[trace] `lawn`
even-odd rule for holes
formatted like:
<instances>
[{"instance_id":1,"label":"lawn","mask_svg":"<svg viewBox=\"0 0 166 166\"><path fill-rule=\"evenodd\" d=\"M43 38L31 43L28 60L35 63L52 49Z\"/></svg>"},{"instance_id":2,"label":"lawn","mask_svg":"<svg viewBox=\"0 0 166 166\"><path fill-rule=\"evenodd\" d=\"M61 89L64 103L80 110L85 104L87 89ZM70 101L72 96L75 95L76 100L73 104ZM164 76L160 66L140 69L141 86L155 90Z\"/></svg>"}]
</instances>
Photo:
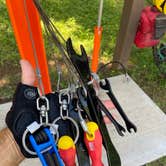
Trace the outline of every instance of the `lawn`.
<instances>
[{"instance_id":1,"label":"lawn","mask_svg":"<svg viewBox=\"0 0 166 166\"><path fill-rule=\"evenodd\" d=\"M78 51L80 43L84 45L89 56L91 56L93 47L93 29L97 22L98 1L94 0L47 0L42 2L43 7L54 23L63 35L66 40L70 36L73 40L75 47ZM0 0L0 103L11 100L15 87L20 78L19 54L17 48L13 33L8 16L7 10L5 4L5 0ZM166 81L160 74L158 69L154 63L151 48L145 49L139 49L133 46L127 69L129 74L140 86L155 102L165 113L166 111ZM109 61L114 57L112 57L115 46L117 33L119 28L120 18L122 10L123 5L123 1L119 0L104 0L104 14L102 19L103 29L103 33L101 51L101 56L100 60L103 64ZM57 77L55 64L53 55L52 50L46 37L45 32L44 35L46 43L46 48L48 55L48 59L52 84L55 89L55 81ZM165 158L153 163L147 166L162 166L166 165L166 159ZM110 69L102 73L101 77L106 77L114 75L117 71Z\"/></svg>"}]
</instances>

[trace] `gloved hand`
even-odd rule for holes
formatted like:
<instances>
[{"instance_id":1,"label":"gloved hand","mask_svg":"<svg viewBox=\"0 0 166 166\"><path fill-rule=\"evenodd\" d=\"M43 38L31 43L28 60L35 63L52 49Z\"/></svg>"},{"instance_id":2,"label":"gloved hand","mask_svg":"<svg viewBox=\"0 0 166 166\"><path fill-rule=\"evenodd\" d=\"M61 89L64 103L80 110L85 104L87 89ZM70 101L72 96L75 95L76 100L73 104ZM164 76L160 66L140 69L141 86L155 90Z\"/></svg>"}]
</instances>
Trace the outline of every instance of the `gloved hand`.
<instances>
[{"instance_id":1,"label":"gloved hand","mask_svg":"<svg viewBox=\"0 0 166 166\"><path fill-rule=\"evenodd\" d=\"M38 97L38 95L37 88L33 86L33 85L35 81L35 75L33 69L29 63L28 61L22 60L19 62L21 63L22 75L22 82L18 84L18 85L13 98L13 103L11 108L6 117L6 123L8 127L11 131L16 141L20 148L20 149L24 156L28 158L35 157L27 153L24 149L22 143L22 137L25 130L28 125L35 121L39 122L39 116L38 112L36 108L36 100Z\"/></svg>"}]
</instances>

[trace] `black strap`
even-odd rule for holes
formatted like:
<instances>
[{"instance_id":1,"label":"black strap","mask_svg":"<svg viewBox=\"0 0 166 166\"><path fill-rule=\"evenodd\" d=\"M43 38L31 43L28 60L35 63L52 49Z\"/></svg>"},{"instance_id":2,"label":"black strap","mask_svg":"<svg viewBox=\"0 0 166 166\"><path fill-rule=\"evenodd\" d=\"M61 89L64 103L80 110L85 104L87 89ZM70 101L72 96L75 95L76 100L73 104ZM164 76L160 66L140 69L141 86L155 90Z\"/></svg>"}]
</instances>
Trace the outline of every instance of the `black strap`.
<instances>
[{"instance_id":1,"label":"black strap","mask_svg":"<svg viewBox=\"0 0 166 166\"><path fill-rule=\"evenodd\" d=\"M55 154L51 154L48 152L44 154L43 155L46 161L48 166L60 166L57 158Z\"/></svg>"},{"instance_id":2,"label":"black strap","mask_svg":"<svg viewBox=\"0 0 166 166\"><path fill-rule=\"evenodd\" d=\"M84 142L84 132L81 126L79 125L79 129L80 133L78 140L76 144L77 159L78 159L79 166L90 166L90 161L88 152L86 146ZM79 115L78 117L78 112L76 112L77 108L77 104L78 100L77 98L73 98L70 104L69 111L69 115L79 124L80 120ZM70 132L72 133L72 137L74 137L75 133L75 129L71 124L70 129L71 129Z\"/></svg>"},{"instance_id":3,"label":"black strap","mask_svg":"<svg viewBox=\"0 0 166 166\"><path fill-rule=\"evenodd\" d=\"M77 155L79 166L90 166L90 161L88 152L86 147L84 143L84 139L83 141L84 136L83 133L84 135L83 131L81 132L82 129L80 127L80 135L78 141L76 145L76 149Z\"/></svg>"},{"instance_id":4,"label":"black strap","mask_svg":"<svg viewBox=\"0 0 166 166\"><path fill-rule=\"evenodd\" d=\"M107 154L108 164L110 166L121 166L121 162L120 157L112 142L108 131L105 123L103 119L103 116L100 110L99 109L97 101L98 101L96 97L95 98L95 93L93 89L93 88L90 87L88 90L88 103L90 110L91 116L96 123L98 124L100 131L102 135L103 140L103 144L105 148Z\"/></svg>"}]
</instances>

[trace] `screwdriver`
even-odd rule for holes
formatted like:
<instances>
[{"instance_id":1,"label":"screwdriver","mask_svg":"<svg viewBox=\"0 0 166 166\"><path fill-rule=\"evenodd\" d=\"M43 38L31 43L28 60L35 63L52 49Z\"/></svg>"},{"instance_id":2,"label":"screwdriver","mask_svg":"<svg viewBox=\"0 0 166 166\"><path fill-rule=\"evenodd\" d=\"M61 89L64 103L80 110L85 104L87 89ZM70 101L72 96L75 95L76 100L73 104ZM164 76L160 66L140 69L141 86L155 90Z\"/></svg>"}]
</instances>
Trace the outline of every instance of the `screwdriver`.
<instances>
[{"instance_id":1,"label":"screwdriver","mask_svg":"<svg viewBox=\"0 0 166 166\"><path fill-rule=\"evenodd\" d=\"M59 139L58 144L59 153L65 165L66 166L76 166L75 160L76 154L76 150L74 142L72 138L68 136L63 136Z\"/></svg>"},{"instance_id":2,"label":"screwdriver","mask_svg":"<svg viewBox=\"0 0 166 166\"><path fill-rule=\"evenodd\" d=\"M94 122L87 122L87 126L90 133L90 134L85 132L84 135L84 141L86 146L88 150L88 152L92 161L92 166L104 166L102 162L102 137L97 124Z\"/></svg>"}]
</instances>

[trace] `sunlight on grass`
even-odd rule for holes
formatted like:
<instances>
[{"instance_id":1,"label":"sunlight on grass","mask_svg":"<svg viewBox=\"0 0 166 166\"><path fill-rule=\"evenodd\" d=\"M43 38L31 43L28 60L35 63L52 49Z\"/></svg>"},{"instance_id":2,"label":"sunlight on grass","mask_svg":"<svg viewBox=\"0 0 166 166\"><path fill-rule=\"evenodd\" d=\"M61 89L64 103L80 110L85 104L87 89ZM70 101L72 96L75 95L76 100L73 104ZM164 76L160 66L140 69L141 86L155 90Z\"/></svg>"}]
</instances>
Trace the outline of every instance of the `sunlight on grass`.
<instances>
[{"instance_id":1,"label":"sunlight on grass","mask_svg":"<svg viewBox=\"0 0 166 166\"><path fill-rule=\"evenodd\" d=\"M0 0L0 3L6 4L5 0Z\"/></svg>"},{"instance_id":2,"label":"sunlight on grass","mask_svg":"<svg viewBox=\"0 0 166 166\"><path fill-rule=\"evenodd\" d=\"M73 41L73 44L76 50L79 51L80 51L80 44L84 45L88 54L92 52L93 46L93 33L86 29L85 31L84 27L83 27L76 22L75 18L71 17L66 21L61 20L57 21L52 20L55 26L59 29L61 34L63 34L63 36L65 39L66 41L70 36Z\"/></svg>"}]
</instances>

